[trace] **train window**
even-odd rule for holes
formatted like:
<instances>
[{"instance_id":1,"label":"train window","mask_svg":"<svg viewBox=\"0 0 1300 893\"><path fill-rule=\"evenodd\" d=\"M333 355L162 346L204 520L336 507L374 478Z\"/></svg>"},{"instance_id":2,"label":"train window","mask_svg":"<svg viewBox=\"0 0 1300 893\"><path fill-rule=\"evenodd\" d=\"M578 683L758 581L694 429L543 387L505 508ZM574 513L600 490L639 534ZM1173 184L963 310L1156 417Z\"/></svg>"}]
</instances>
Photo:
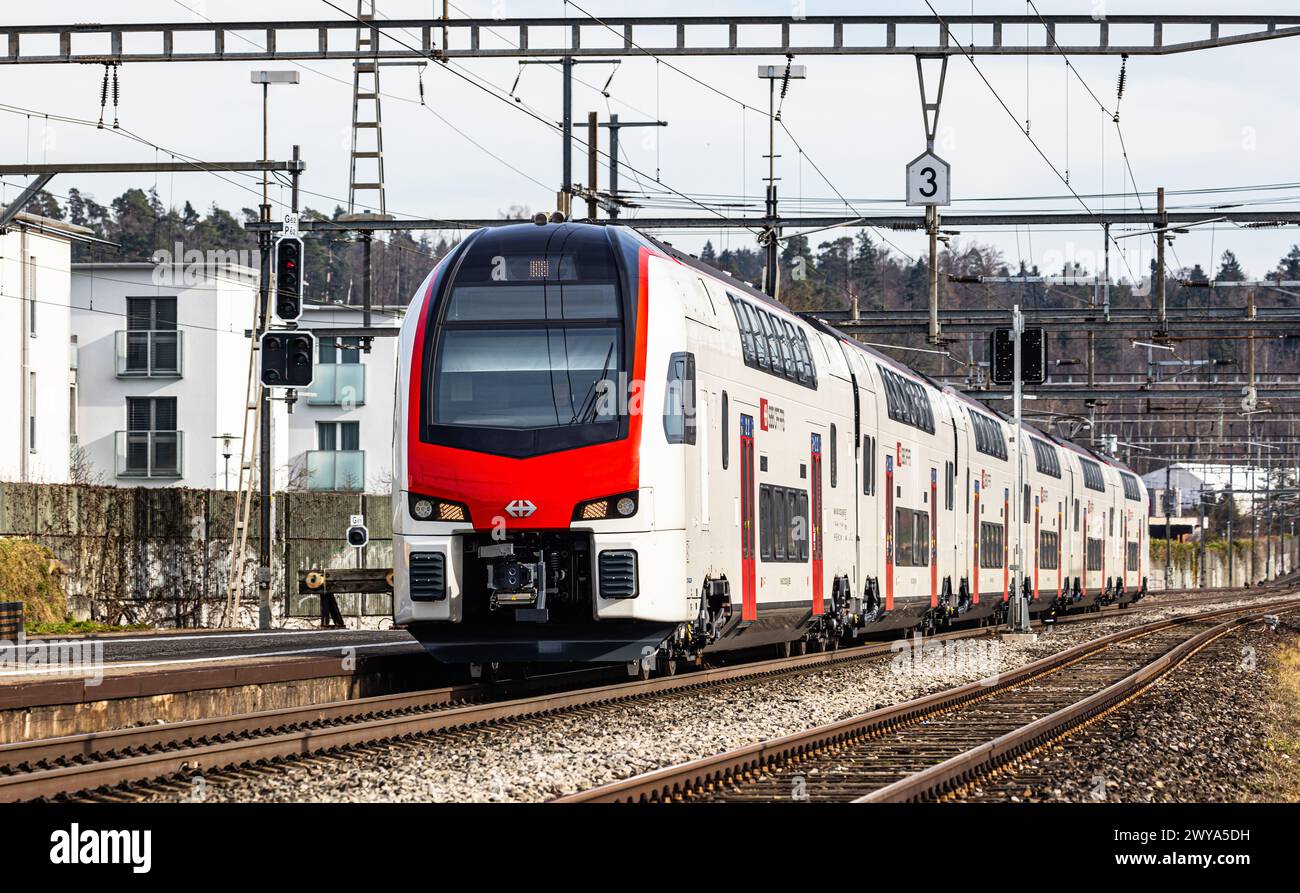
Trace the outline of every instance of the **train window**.
<instances>
[{"instance_id":1,"label":"train window","mask_svg":"<svg viewBox=\"0 0 1300 893\"><path fill-rule=\"evenodd\" d=\"M945 462L945 499L944 504L945 510L953 511L955 502L955 464L952 462Z\"/></svg>"},{"instance_id":2,"label":"train window","mask_svg":"<svg viewBox=\"0 0 1300 893\"><path fill-rule=\"evenodd\" d=\"M696 444L696 375L694 354L689 352L672 353L669 363L664 403L663 424L667 442L675 444Z\"/></svg>"},{"instance_id":3,"label":"train window","mask_svg":"<svg viewBox=\"0 0 1300 893\"><path fill-rule=\"evenodd\" d=\"M740 306L747 323L747 327L751 334L754 347L754 362L758 368L766 370L770 368L767 340L758 321L759 311L745 302L741 302Z\"/></svg>"},{"instance_id":4,"label":"train window","mask_svg":"<svg viewBox=\"0 0 1300 893\"><path fill-rule=\"evenodd\" d=\"M1108 532L1108 536L1114 536L1115 509L1113 507L1109 509Z\"/></svg>"},{"instance_id":5,"label":"train window","mask_svg":"<svg viewBox=\"0 0 1300 893\"><path fill-rule=\"evenodd\" d=\"M838 452L837 427L833 422L830 426L830 435L829 439L830 451L830 485L833 489L837 486L837 481L838 473L837 468L838 464L837 460Z\"/></svg>"},{"instance_id":6,"label":"train window","mask_svg":"<svg viewBox=\"0 0 1300 893\"><path fill-rule=\"evenodd\" d=\"M782 488L772 488L771 500L773 529L771 537L773 548L773 559L779 561L785 560L787 556L788 529L789 525L787 502Z\"/></svg>"},{"instance_id":7,"label":"train window","mask_svg":"<svg viewBox=\"0 0 1300 893\"><path fill-rule=\"evenodd\" d=\"M895 513L894 537L895 541L895 566L908 567L912 566L913 538L914 532L910 510L902 508L896 508Z\"/></svg>"},{"instance_id":8,"label":"train window","mask_svg":"<svg viewBox=\"0 0 1300 893\"><path fill-rule=\"evenodd\" d=\"M766 353L768 360L768 368L774 374L784 376L784 361L774 333L771 318L767 312L759 308L755 308L754 313L758 320L760 333L758 337L763 340L766 346Z\"/></svg>"},{"instance_id":9,"label":"train window","mask_svg":"<svg viewBox=\"0 0 1300 893\"><path fill-rule=\"evenodd\" d=\"M1139 562L1139 543L1135 542L1128 542L1126 550L1127 566L1127 571L1136 571L1140 569Z\"/></svg>"},{"instance_id":10,"label":"train window","mask_svg":"<svg viewBox=\"0 0 1300 893\"><path fill-rule=\"evenodd\" d=\"M1040 536L1038 562L1040 569L1057 569L1059 565L1059 536L1056 532L1048 531L1041 531Z\"/></svg>"},{"instance_id":11,"label":"train window","mask_svg":"<svg viewBox=\"0 0 1300 893\"><path fill-rule=\"evenodd\" d=\"M1035 464L1038 472L1057 478L1061 477L1059 458L1056 448L1052 445L1036 438L1030 438L1035 457Z\"/></svg>"},{"instance_id":12,"label":"train window","mask_svg":"<svg viewBox=\"0 0 1300 893\"><path fill-rule=\"evenodd\" d=\"M980 567L985 569L1002 568L1005 549L1004 526L998 523L981 522L980 527L979 559Z\"/></svg>"},{"instance_id":13,"label":"train window","mask_svg":"<svg viewBox=\"0 0 1300 893\"><path fill-rule=\"evenodd\" d=\"M815 389L817 385L816 367L812 355L806 333L801 328L798 333L801 356L804 370L801 374L801 382Z\"/></svg>"},{"instance_id":14,"label":"train window","mask_svg":"<svg viewBox=\"0 0 1300 893\"><path fill-rule=\"evenodd\" d=\"M1102 539L1086 538L1086 571L1098 571L1102 570L1103 549L1103 543Z\"/></svg>"},{"instance_id":15,"label":"train window","mask_svg":"<svg viewBox=\"0 0 1300 893\"><path fill-rule=\"evenodd\" d=\"M977 451L1003 460L1007 459L1007 448L1002 427L997 421L978 412L971 410L970 415L975 433Z\"/></svg>"},{"instance_id":16,"label":"train window","mask_svg":"<svg viewBox=\"0 0 1300 893\"><path fill-rule=\"evenodd\" d=\"M863 472L862 476L863 482L863 495L875 495L875 438L868 435L863 435Z\"/></svg>"},{"instance_id":17,"label":"train window","mask_svg":"<svg viewBox=\"0 0 1300 893\"><path fill-rule=\"evenodd\" d=\"M930 562L930 516L929 512L913 511L914 528L913 549L913 558L914 566L923 567L928 566Z\"/></svg>"},{"instance_id":18,"label":"train window","mask_svg":"<svg viewBox=\"0 0 1300 893\"><path fill-rule=\"evenodd\" d=\"M741 337L742 353L744 361L747 365L755 365L755 354L754 333L745 314L742 309L744 305L734 295L728 294L729 300L736 318L738 330Z\"/></svg>"},{"instance_id":19,"label":"train window","mask_svg":"<svg viewBox=\"0 0 1300 893\"><path fill-rule=\"evenodd\" d=\"M801 353L799 341L793 324L787 320L777 320L778 324L782 327L784 334L783 344L789 358L787 364L787 376L791 381L805 382L804 363Z\"/></svg>"},{"instance_id":20,"label":"train window","mask_svg":"<svg viewBox=\"0 0 1300 893\"><path fill-rule=\"evenodd\" d=\"M1080 461L1083 468L1084 486L1090 489L1101 492L1105 492L1105 486L1103 474L1100 466L1097 462L1081 457Z\"/></svg>"},{"instance_id":21,"label":"train window","mask_svg":"<svg viewBox=\"0 0 1300 893\"><path fill-rule=\"evenodd\" d=\"M1023 522L1028 524L1031 520L1031 494L1029 485L1025 484L1023 488L1023 495L1022 499L1023 507Z\"/></svg>"},{"instance_id":22,"label":"train window","mask_svg":"<svg viewBox=\"0 0 1300 893\"><path fill-rule=\"evenodd\" d=\"M803 561L809 558L809 533L807 519L808 519L809 497L805 491L797 491L797 512L796 517L798 521L799 560Z\"/></svg>"},{"instance_id":23,"label":"train window","mask_svg":"<svg viewBox=\"0 0 1300 893\"><path fill-rule=\"evenodd\" d=\"M759 511L760 541L760 554L762 559L767 561L772 559L772 546L771 541L772 525L771 488L767 485L760 485Z\"/></svg>"},{"instance_id":24,"label":"train window","mask_svg":"<svg viewBox=\"0 0 1300 893\"><path fill-rule=\"evenodd\" d=\"M887 413L891 419L916 428L931 434L935 432L932 408L924 387L918 383L878 364L886 393Z\"/></svg>"},{"instance_id":25,"label":"train window","mask_svg":"<svg viewBox=\"0 0 1300 893\"><path fill-rule=\"evenodd\" d=\"M806 538L806 525L800 520L798 491L790 489L784 491L787 507L787 540L786 553L788 560L795 561L800 559L801 549L807 547L801 545Z\"/></svg>"},{"instance_id":26,"label":"train window","mask_svg":"<svg viewBox=\"0 0 1300 893\"><path fill-rule=\"evenodd\" d=\"M1134 501L1141 501L1141 496L1139 487L1135 476L1131 474L1121 472L1120 475L1126 498Z\"/></svg>"},{"instance_id":27,"label":"train window","mask_svg":"<svg viewBox=\"0 0 1300 893\"><path fill-rule=\"evenodd\" d=\"M729 466L729 403L727 391L723 390L721 398L721 447L722 467L725 471Z\"/></svg>"},{"instance_id":28,"label":"train window","mask_svg":"<svg viewBox=\"0 0 1300 893\"><path fill-rule=\"evenodd\" d=\"M1079 532L1080 528L1080 503L1077 497L1074 501L1074 532Z\"/></svg>"}]
</instances>

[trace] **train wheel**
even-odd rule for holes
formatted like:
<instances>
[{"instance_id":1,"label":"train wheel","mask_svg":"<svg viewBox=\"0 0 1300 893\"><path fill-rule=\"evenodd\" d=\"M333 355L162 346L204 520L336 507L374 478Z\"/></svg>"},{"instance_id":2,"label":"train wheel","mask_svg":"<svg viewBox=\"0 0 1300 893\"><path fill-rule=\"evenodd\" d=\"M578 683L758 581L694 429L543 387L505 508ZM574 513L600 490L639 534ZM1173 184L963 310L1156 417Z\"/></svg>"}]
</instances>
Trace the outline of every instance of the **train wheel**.
<instances>
[{"instance_id":1,"label":"train wheel","mask_svg":"<svg viewBox=\"0 0 1300 893\"><path fill-rule=\"evenodd\" d=\"M658 661L659 674L664 677L676 676L678 669L678 662L676 658L665 658Z\"/></svg>"},{"instance_id":2,"label":"train wheel","mask_svg":"<svg viewBox=\"0 0 1300 893\"><path fill-rule=\"evenodd\" d=\"M792 650L791 642L785 641L786 642L779 643L777 647L777 655L782 658L787 658L791 656Z\"/></svg>"},{"instance_id":3,"label":"train wheel","mask_svg":"<svg viewBox=\"0 0 1300 893\"><path fill-rule=\"evenodd\" d=\"M795 655L801 656L807 653L807 641L802 639L793 643L792 649Z\"/></svg>"}]
</instances>

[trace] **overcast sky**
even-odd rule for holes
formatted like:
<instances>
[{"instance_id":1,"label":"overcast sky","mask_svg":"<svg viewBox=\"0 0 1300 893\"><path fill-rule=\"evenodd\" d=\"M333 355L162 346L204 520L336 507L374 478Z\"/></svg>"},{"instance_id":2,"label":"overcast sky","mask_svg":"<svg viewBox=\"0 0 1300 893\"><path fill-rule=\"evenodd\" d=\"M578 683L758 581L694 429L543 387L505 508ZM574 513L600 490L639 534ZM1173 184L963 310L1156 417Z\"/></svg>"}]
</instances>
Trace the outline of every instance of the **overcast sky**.
<instances>
[{"instance_id":1,"label":"overcast sky","mask_svg":"<svg viewBox=\"0 0 1300 893\"><path fill-rule=\"evenodd\" d=\"M1300 38L1161 57L1132 57L1121 108L1121 127L1139 190L1184 190L1292 183L1294 188L1220 195L1170 195L1169 207L1260 201L1259 209L1292 209L1300 195L1296 165L1300 118L1294 71ZM423 73L427 109L419 106L416 68L395 66L383 73L387 203L391 213L420 217L492 216L514 204L549 210L560 179L560 140L553 130L433 64ZM731 57L670 60L727 96L720 95L649 59L624 61L613 76L608 100L599 94L612 68L580 65L574 97L575 120L592 110L629 120L666 119L667 129L625 132L626 164L687 194L762 197L767 131L763 114L744 114L736 100L765 110L768 87L754 75L757 63L783 63L783 58ZM925 148L913 61L910 57L807 57L808 80L792 84L782 117L808 154L804 158L777 132L783 211L837 213L834 190L813 170L810 158L858 211L902 211L903 165ZM163 147L208 160L254 159L261 154L259 90L248 82L250 68L296 66L231 63L128 64L121 71L121 125ZM953 166L953 210L1081 209L965 58L950 62L937 149ZM1058 56L1033 59L977 57L978 65L1022 125L1027 115L1033 138L1081 196L1131 190L1115 128ZM326 210L346 201L351 71L346 62L302 62L301 85L273 88L272 156L285 158L296 141L308 165L305 203ZM6 21L24 23L197 21L196 12L219 21L344 17L321 0L117 0L45 0L22 15L18 4L6 4ZM8 161L151 161L155 151L114 132L9 113L3 113ZM2 102L51 114L98 120L101 67L0 66ZM56 178L49 188L58 195L74 185L104 202L130 185L156 185L164 202L240 208L258 203L256 181L236 175L177 174L129 178L100 175ZM1210 259L1231 247L1251 274L1266 273L1300 236L1295 230L1243 230L1221 223L1178 237L1170 264L1215 266ZM1074 257L1093 271L1102 240L1095 228L963 232L959 241L993 242L1012 263L1017 256L1046 267ZM789 15L792 0L623 2L579 0L593 15L744 13ZM516 96L550 121L560 118L560 74L554 67L524 67ZM465 15L565 16L561 0L454 0ZM1077 57L1075 68L1107 108L1113 108L1120 59ZM807 16L868 11L926 14L925 0L866 4L805 0ZM1110 1L1106 12L1223 12L1225 4L1189 0ZM462 69L508 91L520 70L515 60L468 60ZM1024 1L933 0L941 14L1027 12ZM754 244L749 232L670 234L675 243L695 251L707 236L719 247ZM1120 240L1132 254L1112 263L1117 275L1144 269L1153 247L1149 237ZM381 18L428 15L442 0L380 0ZM1042 13L1093 14L1103 0L1037 0ZM1232 13L1295 13L1294 1L1242 0ZM888 238L913 255L923 248L919 235L890 233ZM1084 198L1090 208L1138 206L1134 198ZM434 112L503 159L497 160L437 119ZM585 181L585 161L575 149L574 180ZM3 192L11 200L22 180L9 178ZM992 199L1049 196L1033 203ZM1166 42L1191 35L1170 27ZM636 175L625 168L623 185L636 184Z\"/></svg>"}]
</instances>

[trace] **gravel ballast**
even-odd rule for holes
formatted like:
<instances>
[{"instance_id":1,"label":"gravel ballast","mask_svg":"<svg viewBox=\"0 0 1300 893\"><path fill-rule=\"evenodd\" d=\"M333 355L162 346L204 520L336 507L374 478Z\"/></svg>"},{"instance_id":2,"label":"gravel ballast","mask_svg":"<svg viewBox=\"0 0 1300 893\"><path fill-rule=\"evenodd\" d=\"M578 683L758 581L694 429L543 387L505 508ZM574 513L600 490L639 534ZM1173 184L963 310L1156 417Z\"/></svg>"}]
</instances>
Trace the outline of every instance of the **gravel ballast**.
<instances>
[{"instance_id":1,"label":"gravel ballast","mask_svg":"<svg viewBox=\"0 0 1300 893\"><path fill-rule=\"evenodd\" d=\"M286 763L266 772L212 776L204 787L204 800L220 802L367 802L538 801L842 719L1002 672L1108 633L1158 619L1247 603L1264 606L1266 600L1253 598L1108 615L1092 622L1065 624L1033 641L962 640L948 647L931 643L923 654L908 646L898 653L815 672L763 680L730 687L591 708L582 711L368 748L334 757ZM153 800L183 800L185 795L159 792Z\"/></svg>"}]
</instances>

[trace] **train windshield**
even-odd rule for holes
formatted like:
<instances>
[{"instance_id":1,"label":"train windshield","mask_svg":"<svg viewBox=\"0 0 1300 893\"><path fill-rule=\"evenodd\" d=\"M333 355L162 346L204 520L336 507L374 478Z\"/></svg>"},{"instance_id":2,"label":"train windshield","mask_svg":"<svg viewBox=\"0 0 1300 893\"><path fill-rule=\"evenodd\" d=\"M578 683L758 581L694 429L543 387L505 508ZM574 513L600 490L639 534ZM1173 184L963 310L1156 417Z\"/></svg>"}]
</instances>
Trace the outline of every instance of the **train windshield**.
<instances>
[{"instance_id":1,"label":"train windshield","mask_svg":"<svg viewBox=\"0 0 1300 893\"><path fill-rule=\"evenodd\" d=\"M587 428L606 429L619 421L619 382L624 381L624 326L618 279L607 241L567 239L557 250L555 244L531 244L534 239L503 239L490 232L483 235L458 266L445 297L434 345L428 418L434 428L529 430ZM609 439L617 432L588 430L579 442ZM566 447L564 436L553 447Z\"/></svg>"}]
</instances>

